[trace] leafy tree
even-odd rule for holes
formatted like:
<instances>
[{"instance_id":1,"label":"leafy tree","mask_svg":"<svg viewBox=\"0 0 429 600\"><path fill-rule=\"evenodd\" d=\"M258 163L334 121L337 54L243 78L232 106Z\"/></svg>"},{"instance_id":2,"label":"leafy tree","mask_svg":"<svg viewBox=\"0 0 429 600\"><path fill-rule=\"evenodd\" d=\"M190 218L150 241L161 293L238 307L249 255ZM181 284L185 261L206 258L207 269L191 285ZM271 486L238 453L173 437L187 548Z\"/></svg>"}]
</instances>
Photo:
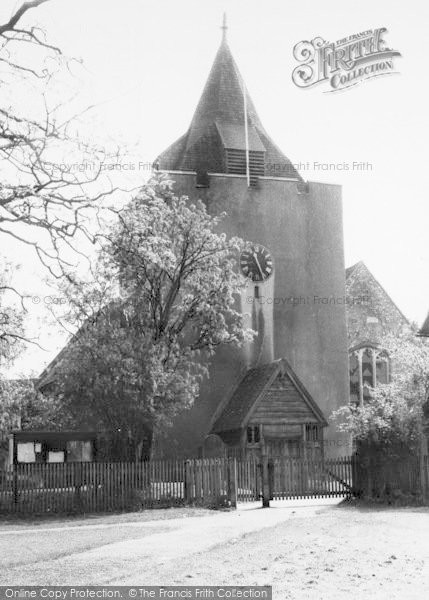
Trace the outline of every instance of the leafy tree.
<instances>
[{"instance_id":1,"label":"leafy tree","mask_svg":"<svg viewBox=\"0 0 429 600\"><path fill-rule=\"evenodd\" d=\"M66 424L58 400L42 394L38 391L33 379L27 379L7 380L0 377L0 437L5 437L12 429L47 429L56 428L60 425Z\"/></svg>"},{"instance_id":2,"label":"leafy tree","mask_svg":"<svg viewBox=\"0 0 429 600\"><path fill-rule=\"evenodd\" d=\"M332 418L337 421L339 430L351 433L356 440L388 454L395 452L414 452L419 450L423 434L423 426L429 398L429 345L427 340L416 337L415 331L402 336L385 338L382 345L389 353L392 366L392 379L390 383L377 385L371 392L371 399L362 406L345 406L336 411Z\"/></svg>"},{"instance_id":3,"label":"leafy tree","mask_svg":"<svg viewBox=\"0 0 429 600\"><path fill-rule=\"evenodd\" d=\"M9 452L8 435L11 431L18 429L49 429L57 429L68 426L72 423L66 421L60 404L57 398L41 394L37 389L32 379L7 380L0 376L0 469L3 463L7 464Z\"/></svg>"},{"instance_id":4,"label":"leafy tree","mask_svg":"<svg viewBox=\"0 0 429 600\"><path fill-rule=\"evenodd\" d=\"M216 348L223 344L241 344L251 334L243 329L242 314L236 309L236 295L244 285L244 279L236 268L236 259L245 242L237 238L229 239L217 230L223 216L210 216L202 202L191 204L186 197L174 197L171 181L158 177L151 180L123 210L119 211L117 224L103 235L103 248L93 275L95 280L83 282L71 281L63 290L74 309L69 317L81 327L49 376L54 379L64 407L79 421L118 433L117 438L125 443L133 458L148 456L153 432L168 425L175 414L191 406L198 394L200 380L207 375L209 361Z\"/></svg>"},{"instance_id":5,"label":"leafy tree","mask_svg":"<svg viewBox=\"0 0 429 600\"><path fill-rule=\"evenodd\" d=\"M21 302L16 302L17 298L11 281L14 270L13 266L7 263L0 261L0 374L2 369L13 361L22 349L24 337L24 310Z\"/></svg>"}]
</instances>

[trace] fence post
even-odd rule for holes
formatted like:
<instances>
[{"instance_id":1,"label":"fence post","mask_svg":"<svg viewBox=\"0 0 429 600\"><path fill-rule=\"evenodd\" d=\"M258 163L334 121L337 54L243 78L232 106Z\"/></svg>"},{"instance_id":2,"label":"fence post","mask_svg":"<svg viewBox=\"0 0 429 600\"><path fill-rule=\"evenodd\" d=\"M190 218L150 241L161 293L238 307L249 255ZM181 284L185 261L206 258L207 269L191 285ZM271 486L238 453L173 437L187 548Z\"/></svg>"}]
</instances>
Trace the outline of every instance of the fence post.
<instances>
[{"instance_id":1,"label":"fence post","mask_svg":"<svg viewBox=\"0 0 429 600\"><path fill-rule=\"evenodd\" d=\"M351 456L350 460L351 486L351 490L354 496L360 496L358 489L358 483L359 479L358 472L358 465L357 458L356 454L355 454Z\"/></svg>"},{"instance_id":2,"label":"fence post","mask_svg":"<svg viewBox=\"0 0 429 600\"><path fill-rule=\"evenodd\" d=\"M190 503L192 494L191 492L191 488L190 465L190 461L185 459L184 464L184 498L185 504Z\"/></svg>"},{"instance_id":3,"label":"fence post","mask_svg":"<svg viewBox=\"0 0 429 600\"><path fill-rule=\"evenodd\" d=\"M426 454L423 458L423 478L424 494L423 498L426 505L427 504L429 499L428 496L428 458Z\"/></svg>"},{"instance_id":4,"label":"fence post","mask_svg":"<svg viewBox=\"0 0 429 600\"><path fill-rule=\"evenodd\" d=\"M269 495L269 500L273 500L274 498L275 482L275 463L273 460L269 460L268 463L268 473Z\"/></svg>"},{"instance_id":5,"label":"fence post","mask_svg":"<svg viewBox=\"0 0 429 600\"><path fill-rule=\"evenodd\" d=\"M14 463L12 467L13 469L13 500L15 509L18 503L19 494L18 487L18 464Z\"/></svg>"},{"instance_id":6,"label":"fence post","mask_svg":"<svg viewBox=\"0 0 429 600\"><path fill-rule=\"evenodd\" d=\"M81 495L82 477L82 467L81 463L77 462L73 464L74 468L74 476L75 496L76 506L79 511L83 510L82 509L82 499Z\"/></svg>"},{"instance_id":7,"label":"fence post","mask_svg":"<svg viewBox=\"0 0 429 600\"><path fill-rule=\"evenodd\" d=\"M17 446L16 440L14 434L12 434L13 445L12 474L13 498L14 508L16 509L18 502L19 495L18 488L18 473L17 468L18 470Z\"/></svg>"},{"instance_id":8,"label":"fence post","mask_svg":"<svg viewBox=\"0 0 429 600\"><path fill-rule=\"evenodd\" d=\"M236 508L237 506L237 462L235 457L231 459L227 459L228 477L228 499L231 507Z\"/></svg>"},{"instance_id":9,"label":"fence post","mask_svg":"<svg viewBox=\"0 0 429 600\"><path fill-rule=\"evenodd\" d=\"M265 451L262 457L262 507L266 508L270 507L270 478L268 461L268 457Z\"/></svg>"},{"instance_id":10,"label":"fence post","mask_svg":"<svg viewBox=\"0 0 429 600\"><path fill-rule=\"evenodd\" d=\"M423 433L421 433L420 438L419 461L419 473L421 494L423 502L426 504L428 499L427 494L426 478L425 457L426 446L425 441L425 437Z\"/></svg>"}]
</instances>

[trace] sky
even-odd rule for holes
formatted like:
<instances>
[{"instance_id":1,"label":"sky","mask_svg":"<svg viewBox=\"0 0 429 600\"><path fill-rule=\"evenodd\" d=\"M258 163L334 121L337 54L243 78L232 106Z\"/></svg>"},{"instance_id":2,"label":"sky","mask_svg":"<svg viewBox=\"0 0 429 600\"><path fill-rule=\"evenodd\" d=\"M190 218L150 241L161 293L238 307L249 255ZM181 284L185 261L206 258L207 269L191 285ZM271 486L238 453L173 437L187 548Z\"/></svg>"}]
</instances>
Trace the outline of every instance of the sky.
<instances>
[{"instance_id":1,"label":"sky","mask_svg":"<svg viewBox=\"0 0 429 600\"><path fill-rule=\"evenodd\" d=\"M347 267L362 259L408 318L422 324L429 308L429 206L425 176L427 165L429 85L426 71L428 3L422 0L361 2L303 0L296 4L282 0L208 0L204 2L193 0L53 0L27 14L27 23L43 25L49 40L59 45L67 55L82 58L85 67L75 75L80 105L95 105L87 133L113 140L130 149L129 162L152 162L156 156L187 130L220 42L222 15L227 11L229 44L264 126L279 147L293 163L306 167L299 172L307 180L342 184L344 219L345 260ZM326 84L303 89L293 83L291 75L297 64L292 52L296 43L320 36L330 42L381 26L388 30L383 36L387 44L402 55L394 60L396 75L374 78L339 93L326 93ZM41 283L44 273L36 259L27 250L10 243L0 251L22 264L16 280L25 286L27 292L43 299L31 307L30 324L36 336L40 330L43 350L32 348L18 361L14 372L21 374L39 370L51 360L64 342L64 333L43 326L46 290ZM0 23L8 19L17 0L3 0L0 6ZM138 170L132 175L143 182L148 173ZM361 170L353 169L353 162L366 164Z\"/></svg>"}]
</instances>

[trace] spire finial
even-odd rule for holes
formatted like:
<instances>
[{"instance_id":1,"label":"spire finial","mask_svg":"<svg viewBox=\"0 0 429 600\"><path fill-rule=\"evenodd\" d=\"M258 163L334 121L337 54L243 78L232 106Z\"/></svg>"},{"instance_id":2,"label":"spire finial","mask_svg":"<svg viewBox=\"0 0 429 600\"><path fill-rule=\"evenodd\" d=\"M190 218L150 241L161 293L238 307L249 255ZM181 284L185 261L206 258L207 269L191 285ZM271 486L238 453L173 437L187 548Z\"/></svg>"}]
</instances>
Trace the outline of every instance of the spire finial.
<instances>
[{"instance_id":1,"label":"spire finial","mask_svg":"<svg viewBox=\"0 0 429 600\"><path fill-rule=\"evenodd\" d=\"M227 38L227 30L228 28L227 23L227 19L226 12L224 12L223 17L223 23L221 27L222 31L223 31L222 36L222 41L225 42Z\"/></svg>"}]
</instances>

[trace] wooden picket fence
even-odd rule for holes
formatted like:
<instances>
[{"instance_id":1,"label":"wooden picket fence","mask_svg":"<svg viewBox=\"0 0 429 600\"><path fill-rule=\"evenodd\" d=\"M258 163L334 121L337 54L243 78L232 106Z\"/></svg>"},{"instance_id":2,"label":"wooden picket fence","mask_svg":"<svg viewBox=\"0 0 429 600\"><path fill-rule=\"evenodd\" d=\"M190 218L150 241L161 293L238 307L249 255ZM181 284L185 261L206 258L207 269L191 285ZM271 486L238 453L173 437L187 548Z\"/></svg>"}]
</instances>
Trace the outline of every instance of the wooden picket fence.
<instances>
[{"instance_id":1,"label":"wooden picket fence","mask_svg":"<svg viewBox=\"0 0 429 600\"><path fill-rule=\"evenodd\" d=\"M0 513L28 513L32 514L47 513L97 512L173 506L188 504L200 504L208 506L229 505L229 497L235 494L234 487L235 479L232 458L177 461L168 460L133 463L97 463L93 462L46 464L19 464L6 470L0 471Z\"/></svg>"},{"instance_id":2,"label":"wooden picket fence","mask_svg":"<svg viewBox=\"0 0 429 600\"><path fill-rule=\"evenodd\" d=\"M429 497L429 458L419 462L417 458L407 461L365 461L359 456L314 460L282 457L271 457L264 461L245 457L178 460L153 460L149 462L99 463L93 462L46 464L20 464L0 471L0 514L86 513L188 505L198 505L210 507L230 507L242 502L249 502L306 498L347 497L353 495L368 497L380 496L388 490L401 490L405 493Z\"/></svg>"}]
</instances>

